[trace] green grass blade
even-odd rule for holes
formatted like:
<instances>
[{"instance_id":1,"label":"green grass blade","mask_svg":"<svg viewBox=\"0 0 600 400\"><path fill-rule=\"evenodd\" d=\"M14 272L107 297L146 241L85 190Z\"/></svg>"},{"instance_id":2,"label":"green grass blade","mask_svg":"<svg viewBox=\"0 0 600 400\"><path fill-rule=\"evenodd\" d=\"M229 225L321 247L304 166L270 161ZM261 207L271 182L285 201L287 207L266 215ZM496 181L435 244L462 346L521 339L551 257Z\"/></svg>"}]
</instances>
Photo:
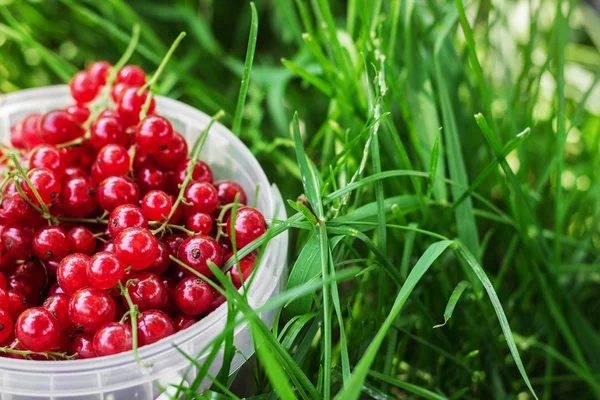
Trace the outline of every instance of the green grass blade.
<instances>
[{"instance_id":1,"label":"green grass blade","mask_svg":"<svg viewBox=\"0 0 600 400\"><path fill-rule=\"evenodd\" d=\"M432 328L437 328L445 326L450 318L451 318L456 305L465 289L469 288L469 283L466 281L461 281L454 289L448 301L446 308L444 312L444 321L442 324L436 325Z\"/></svg>"}]
</instances>

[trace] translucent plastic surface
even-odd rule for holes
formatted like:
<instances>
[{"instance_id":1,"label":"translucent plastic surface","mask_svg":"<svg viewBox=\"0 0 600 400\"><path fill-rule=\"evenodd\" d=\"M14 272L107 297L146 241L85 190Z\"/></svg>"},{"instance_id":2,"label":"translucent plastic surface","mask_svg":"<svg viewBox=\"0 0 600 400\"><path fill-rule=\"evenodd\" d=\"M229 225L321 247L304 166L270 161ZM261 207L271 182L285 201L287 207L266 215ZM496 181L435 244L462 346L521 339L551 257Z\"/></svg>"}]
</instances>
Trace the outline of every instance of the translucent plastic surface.
<instances>
[{"instance_id":1,"label":"translucent plastic surface","mask_svg":"<svg viewBox=\"0 0 600 400\"><path fill-rule=\"evenodd\" d=\"M0 358L0 400L20 400L44 398L77 400L112 399L117 400L169 398L166 392L161 395L157 383L163 387L180 382L190 363L174 348L174 344L189 355L196 356L224 328L227 312L225 304L192 327L153 344L140 349L140 356L153 367L143 368L137 365L130 352L112 356L86 360L58 361L37 361ZM241 183L249 199L253 199L258 186L257 208L268 218L284 218L284 204L278 189L270 184L257 161L245 145L221 124L215 124L211 129L201 156L212 168L216 179L231 179ZM0 127L4 142L8 142L10 126L32 112L41 112L64 107L72 103L66 86L54 86L21 91L0 97ZM249 302L254 307L262 305L271 297L279 293L284 282L288 237L286 232L278 236L269 243L249 293ZM157 96L157 111L171 120L175 128L191 145L208 123L211 118L196 109L174 100ZM247 324L237 327L234 339L237 348L241 354L235 354L232 366L233 372L255 351ZM214 376L219 369L222 359L220 354L211 367L210 373ZM274 310L260 316L270 327L274 317ZM186 375L188 381L194 378L195 370ZM199 357L200 364L207 355L203 355Z\"/></svg>"}]
</instances>

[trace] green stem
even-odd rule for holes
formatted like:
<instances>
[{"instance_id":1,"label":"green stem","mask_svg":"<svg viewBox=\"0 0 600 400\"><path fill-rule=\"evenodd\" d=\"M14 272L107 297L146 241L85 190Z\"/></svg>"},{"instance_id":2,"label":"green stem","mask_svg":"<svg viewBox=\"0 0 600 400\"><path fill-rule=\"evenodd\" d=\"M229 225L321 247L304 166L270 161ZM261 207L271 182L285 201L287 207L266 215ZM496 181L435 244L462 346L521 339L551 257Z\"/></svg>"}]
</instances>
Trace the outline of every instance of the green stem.
<instances>
[{"instance_id":1,"label":"green stem","mask_svg":"<svg viewBox=\"0 0 600 400\"><path fill-rule=\"evenodd\" d=\"M73 222L86 223L90 223L95 224L93 223L102 224L108 224L108 220L107 220L100 218L80 218L60 217L55 218L59 221L64 222Z\"/></svg>"},{"instance_id":2,"label":"green stem","mask_svg":"<svg viewBox=\"0 0 600 400\"><path fill-rule=\"evenodd\" d=\"M217 225L218 229L217 231L216 240L219 241L223 236L227 236L223 230L223 226L225 226L223 223L223 219L226 213L229 209L233 208L234 204L233 202L222 207L218 217L216 221L217 221ZM236 193L236 199L238 195Z\"/></svg>"},{"instance_id":3,"label":"green stem","mask_svg":"<svg viewBox=\"0 0 600 400\"><path fill-rule=\"evenodd\" d=\"M0 353L14 354L22 356L30 360L30 356L35 355L43 356L47 358L58 359L74 359L75 355L69 355L65 352L36 352L28 350L18 350L14 348L18 343L17 340L12 347L0 347Z\"/></svg>"},{"instance_id":4,"label":"green stem","mask_svg":"<svg viewBox=\"0 0 600 400\"><path fill-rule=\"evenodd\" d=\"M140 358L138 352L138 346L137 323L137 318L139 311L138 307L133 302L128 292L127 287L131 281L128 281L124 287L119 281L117 286L121 292L122 295L125 299L129 308L129 314L131 318L132 342L132 348L135 360L140 366L145 367L150 367L153 365L148 363L144 363Z\"/></svg>"}]
</instances>

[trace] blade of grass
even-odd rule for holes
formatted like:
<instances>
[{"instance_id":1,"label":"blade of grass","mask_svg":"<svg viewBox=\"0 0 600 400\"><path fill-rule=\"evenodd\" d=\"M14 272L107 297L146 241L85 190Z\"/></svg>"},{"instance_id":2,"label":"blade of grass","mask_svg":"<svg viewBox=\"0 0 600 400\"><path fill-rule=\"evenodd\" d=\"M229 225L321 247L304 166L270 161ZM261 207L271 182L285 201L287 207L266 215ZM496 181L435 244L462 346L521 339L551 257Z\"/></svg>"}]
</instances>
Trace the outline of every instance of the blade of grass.
<instances>
[{"instance_id":1,"label":"blade of grass","mask_svg":"<svg viewBox=\"0 0 600 400\"><path fill-rule=\"evenodd\" d=\"M445 326L450 318L451 318L456 305L465 289L467 289L470 284L466 281L460 281L454 289L448 301L446 308L444 312L444 321L442 324L436 325L432 328L437 328Z\"/></svg>"}]
</instances>

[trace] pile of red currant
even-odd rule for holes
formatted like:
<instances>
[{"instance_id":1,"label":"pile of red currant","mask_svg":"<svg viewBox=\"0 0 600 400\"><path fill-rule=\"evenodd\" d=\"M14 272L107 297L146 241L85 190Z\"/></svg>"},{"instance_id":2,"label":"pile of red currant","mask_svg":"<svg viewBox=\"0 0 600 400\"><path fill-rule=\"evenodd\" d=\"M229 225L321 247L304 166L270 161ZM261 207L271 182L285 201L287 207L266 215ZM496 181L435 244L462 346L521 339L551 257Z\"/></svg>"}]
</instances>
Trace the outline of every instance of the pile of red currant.
<instances>
[{"instance_id":1,"label":"pile of red currant","mask_svg":"<svg viewBox=\"0 0 600 400\"><path fill-rule=\"evenodd\" d=\"M116 68L105 62L97 62L72 77L70 89L75 105L41 114L31 114L10 128L11 148L3 147L1 156L0 259L0 356L41 360L98 357L122 352L153 343L192 325L223 303L226 299L206 279L214 279L209 263L222 267L233 255L232 241L239 250L266 232L265 219L259 211L246 205L248 200L242 186L230 180L214 181L210 166L198 159L198 147L189 157L187 141L174 130L168 119L158 114L143 69L133 65ZM257 260L257 254L253 252L240 259L226 272L238 289L249 278Z\"/></svg>"}]
</instances>

